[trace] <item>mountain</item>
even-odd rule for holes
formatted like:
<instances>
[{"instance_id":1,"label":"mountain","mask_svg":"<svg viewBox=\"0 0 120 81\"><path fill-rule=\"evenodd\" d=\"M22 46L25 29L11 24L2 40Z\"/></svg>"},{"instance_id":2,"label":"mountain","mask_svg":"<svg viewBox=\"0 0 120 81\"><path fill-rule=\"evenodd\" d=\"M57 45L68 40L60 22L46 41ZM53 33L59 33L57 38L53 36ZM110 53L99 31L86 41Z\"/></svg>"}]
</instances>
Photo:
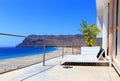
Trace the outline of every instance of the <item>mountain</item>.
<instances>
[{"instance_id":1,"label":"mountain","mask_svg":"<svg viewBox=\"0 0 120 81\"><path fill-rule=\"evenodd\" d=\"M44 45L45 43L45 46L53 46L57 47L66 46L70 46L70 47L74 45L75 46L84 46L85 45L83 36L79 34L75 34L77 35L30 35L24 39L22 43L19 44L15 47L40 47ZM95 39L98 41L96 41L97 45L100 45L101 47L101 39L99 38Z\"/></svg>"}]
</instances>

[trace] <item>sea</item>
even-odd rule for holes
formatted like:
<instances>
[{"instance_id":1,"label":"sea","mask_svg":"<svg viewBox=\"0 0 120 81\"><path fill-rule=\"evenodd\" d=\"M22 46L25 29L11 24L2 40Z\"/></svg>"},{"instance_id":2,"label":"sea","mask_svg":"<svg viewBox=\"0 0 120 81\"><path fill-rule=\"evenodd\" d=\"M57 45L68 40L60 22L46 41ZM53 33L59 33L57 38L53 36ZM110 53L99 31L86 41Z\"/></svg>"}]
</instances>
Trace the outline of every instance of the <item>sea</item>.
<instances>
[{"instance_id":1,"label":"sea","mask_svg":"<svg viewBox=\"0 0 120 81\"><path fill-rule=\"evenodd\" d=\"M42 47L38 48L26 48L12 47L0 47L0 60L4 60L14 58L22 57L26 56L30 56L34 55L43 54L43 52L44 52ZM47 54L49 54L49 52L52 52L57 50L57 48L53 47L46 47L46 49L45 49Z\"/></svg>"}]
</instances>

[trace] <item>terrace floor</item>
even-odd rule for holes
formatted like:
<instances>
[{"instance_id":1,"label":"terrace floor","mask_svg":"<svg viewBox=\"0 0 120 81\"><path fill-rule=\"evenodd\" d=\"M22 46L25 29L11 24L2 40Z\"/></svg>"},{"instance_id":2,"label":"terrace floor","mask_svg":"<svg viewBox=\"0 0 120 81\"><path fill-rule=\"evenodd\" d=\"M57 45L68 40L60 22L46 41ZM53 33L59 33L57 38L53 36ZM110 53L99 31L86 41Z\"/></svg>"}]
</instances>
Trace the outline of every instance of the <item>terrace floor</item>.
<instances>
[{"instance_id":1,"label":"terrace floor","mask_svg":"<svg viewBox=\"0 0 120 81\"><path fill-rule=\"evenodd\" d=\"M23 81L89 81L87 80L92 81L120 81L120 78L112 67L104 66L74 66L71 68L63 68L63 66L60 66L58 65L54 67L49 70L34 76L29 78Z\"/></svg>"},{"instance_id":2,"label":"terrace floor","mask_svg":"<svg viewBox=\"0 0 120 81\"><path fill-rule=\"evenodd\" d=\"M105 66L70 66L70 68L62 68L65 66L61 65L60 64L59 60L60 62L61 57L57 58L46 61L46 66L42 66L42 63L34 65L18 70L10 72L3 74L0 75L0 81L89 81L87 80L92 81L120 81L120 78L117 73L114 69L113 67Z\"/></svg>"}]
</instances>

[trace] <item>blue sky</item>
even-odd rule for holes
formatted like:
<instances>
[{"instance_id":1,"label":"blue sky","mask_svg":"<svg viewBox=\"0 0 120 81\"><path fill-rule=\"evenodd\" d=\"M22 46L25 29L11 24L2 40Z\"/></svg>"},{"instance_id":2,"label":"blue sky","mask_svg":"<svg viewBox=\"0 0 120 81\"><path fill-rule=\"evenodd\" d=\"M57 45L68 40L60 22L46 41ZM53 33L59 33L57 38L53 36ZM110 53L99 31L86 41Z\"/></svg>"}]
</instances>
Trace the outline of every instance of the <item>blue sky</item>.
<instances>
[{"instance_id":1,"label":"blue sky","mask_svg":"<svg viewBox=\"0 0 120 81\"><path fill-rule=\"evenodd\" d=\"M25 35L25 36L33 34L42 35L46 34L49 35L53 34L57 35L62 34L79 34L78 28L79 30L80 26L81 25L79 25L82 19L84 19L88 21L88 23L92 23L96 24L96 9L95 0L0 0L0 32L3 33L8 33L12 34ZM0 36L0 46L10 46L15 45L23 40L24 39L12 37L8 37Z\"/></svg>"}]
</instances>

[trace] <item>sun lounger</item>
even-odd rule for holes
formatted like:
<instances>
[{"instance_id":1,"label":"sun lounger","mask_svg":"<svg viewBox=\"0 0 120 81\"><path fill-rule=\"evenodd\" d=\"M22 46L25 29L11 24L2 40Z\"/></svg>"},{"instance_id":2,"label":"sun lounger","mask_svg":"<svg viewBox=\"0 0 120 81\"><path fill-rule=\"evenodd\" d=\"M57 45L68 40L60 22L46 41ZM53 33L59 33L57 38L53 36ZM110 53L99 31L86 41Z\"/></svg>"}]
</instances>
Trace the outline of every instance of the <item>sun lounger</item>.
<instances>
[{"instance_id":1,"label":"sun lounger","mask_svg":"<svg viewBox=\"0 0 120 81\"><path fill-rule=\"evenodd\" d=\"M101 48L97 54L98 55L90 54L88 56L88 54L74 55L68 55L64 56L64 57L61 61L61 63L69 62L73 62L78 63L76 62L81 63L109 63L109 66L111 66L111 62L109 58L107 57L106 59L105 54L105 53L104 49ZM90 53L90 52L89 51L89 53Z\"/></svg>"}]
</instances>

